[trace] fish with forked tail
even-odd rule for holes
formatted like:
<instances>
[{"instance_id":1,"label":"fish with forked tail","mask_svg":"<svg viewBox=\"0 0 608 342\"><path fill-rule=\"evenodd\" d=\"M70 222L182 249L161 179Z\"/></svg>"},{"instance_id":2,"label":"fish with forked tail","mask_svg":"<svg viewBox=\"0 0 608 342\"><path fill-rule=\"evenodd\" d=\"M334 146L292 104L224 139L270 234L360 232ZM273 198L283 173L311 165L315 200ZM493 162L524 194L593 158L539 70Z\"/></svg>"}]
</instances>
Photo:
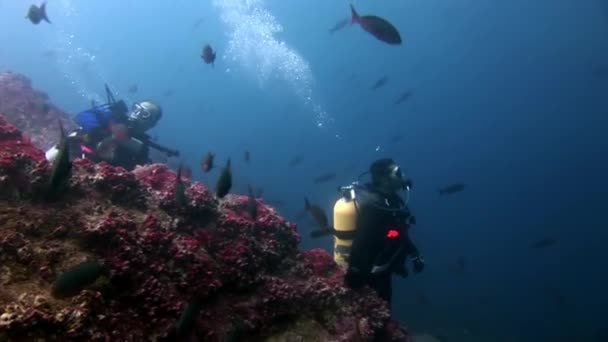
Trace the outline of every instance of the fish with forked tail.
<instances>
[{"instance_id":1,"label":"fish with forked tail","mask_svg":"<svg viewBox=\"0 0 608 342\"><path fill-rule=\"evenodd\" d=\"M412 94L410 91L405 91L407 92L402 93L393 103L395 106L405 102L406 101L410 98Z\"/></svg>"},{"instance_id":2,"label":"fish with forked tail","mask_svg":"<svg viewBox=\"0 0 608 342\"><path fill-rule=\"evenodd\" d=\"M448 185L439 189L438 191L440 196L445 195L453 194L464 191L465 185L462 183L457 183L449 185Z\"/></svg>"},{"instance_id":3,"label":"fish with forked tail","mask_svg":"<svg viewBox=\"0 0 608 342\"><path fill-rule=\"evenodd\" d=\"M175 191L175 201L177 206L179 207L183 207L187 206L188 202L188 200L185 193L185 186L181 178L182 178L182 165L180 165L176 176Z\"/></svg>"},{"instance_id":4,"label":"fish with forked tail","mask_svg":"<svg viewBox=\"0 0 608 342\"><path fill-rule=\"evenodd\" d=\"M371 88L371 90L376 90L382 87L387 84L389 80L388 76L383 76L376 81Z\"/></svg>"},{"instance_id":5,"label":"fish with forked tail","mask_svg":"<svg viewBox=\"0 0 608 342\"><path fill-rule=\"evenodd\" d=\"M328 31L331 35L332 34L342 29L348 25L350 20L348 19L350 18L344 18L335 23Z\"/></svg>"},{"instance_id":6,"label":"fish with forked tail","mask_svg":"<svg viewBox=\"0 0 608 342\"><path fill-rule=\"evenodd\" d=\"M231 165L230 159L228 159L227 163L225 168L223 168L216 185L216 194L218 198L222 198L228 194L232 186L232 182Z\"/></svg>"},{"instance_id":7,"label":"fish with forked tail","mask_svg":"<svg viewBox=\"0 0 608 342\"><path fill-rule=\"evenodd\" d=\"M315 184L319 184L331 181L335 179L336 177L336 173L334 172L329 172L316 176L313 180L313 181Z\"/></svg>"},{"instance_id":8,"label":"fish with forked tail","mask_svg":"<svg viewBox=\"0 0 608 342\"><path fill-rule=\"evenodd\" d=\"M201 163L201 167L202 171L206 173L213 169L214 164L213 163L215 155L213 153L209 152L204 156L204 157Z\"/></svg>"},{"instance_id":9,"label":"fish with forked tail","mask_svg":"<svg viewBox=\"0 0 608 342\"><path fill-rule=\"evenodd\" d=\"M318 206L310 203L308 199L306 197L305 200L305 210L310 213L314 220L318 225L321 228L326 228L328 224L328 221L327 216L323 210Z\"/></svg>"},{"instance_id":10,"label":"fish with forked tail","mask_svg":"<svg viewBox=\"0 0 608 342\"><path fill-rule=\"evenodd\" d=\"M52 171L46 192L46 197L50 200L56 198L59 194L66 186L71 174L72 164L70 160L67 138L61 121L59 121L60 135L60 142L54 150L56 154L52 167Z\"/></svg>"},{"instance_id":11,"label":"fish with forked tail","mask_svg":"<svg viewBox=\"0 0 608 342\"><path fill-rule=\"evenodd\" d=\"M96 261L88 261L79 264L69 269L60 275L53 284L51 293L54 298L61 298L70 297L76 295L86 287L92 284L102 275L107 271L103 265Z\"/></svg>"},{"instance_id":12,"label":"fish with forked tail","mask_svg":"<svg viewBox=\"0 0 608 342\"><path fill-rule=\"evenodd\" d=\"M214 67L214 62L216 58L216 53L215 53L210 45L205 45L202 50L201 57L206 64L210 64Z\"/></svg>"},{"instance_id":13,"label":"fish with forked tail","mask_svg":"<svg viewBox=\"0 0 608 342\"><path fill-rule=\"evenodd\" d=\"M397 29L388 21L380 17L371 15L359 16L353 5L350 5L352 18L351 21L352 24L360 24L363 29L379 40L389 44L397 45L402 43L401 37Z\"/></svg>"},{"instance_id":14,"label":"fish with forked tail","mask_svg":"<svg viewBox=\"0 0 608 342\"><path fill-rule=\"evenodd\" d=\"M33 24L38 24L43 20L50 24L51 23L46 13L46 2L43 2L40 6L32 5L31 5L25 18L30 20Z\"/></svg>"},{"instance_id":15,"label":"fish with forked tail","mask_svg":"<svg viewBox=\"0 0 608 342\"><path fill-rule=\"evenodd\" d=\"M250 184L249 186L248 184L248 200L247 209L250 216L253 220L257 220L258 210L257 201L255 195L254 196L254 191Z\"/></svg>"}]
</instances>

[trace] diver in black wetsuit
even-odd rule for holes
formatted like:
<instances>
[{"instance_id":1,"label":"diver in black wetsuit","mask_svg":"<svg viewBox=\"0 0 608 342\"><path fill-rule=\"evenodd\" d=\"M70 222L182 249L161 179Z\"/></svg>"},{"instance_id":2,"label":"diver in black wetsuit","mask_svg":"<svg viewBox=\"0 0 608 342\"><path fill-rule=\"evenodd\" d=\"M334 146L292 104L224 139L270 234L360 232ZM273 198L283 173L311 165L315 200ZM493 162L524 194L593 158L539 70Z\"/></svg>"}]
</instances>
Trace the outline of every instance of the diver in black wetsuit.
<instances>
[{"instance_id":1,"label":"diver in black wetsuit","mask_svg":"<svg viewBox=\"0 0 608 342\"><path fill-rule=\"evenodd\" d=\"M408 256L412 258L414 273L420 273L424 267L424 261L417 248L409 237L409 229L411 224L415 224L415 219L409 211L407 205L399 195L398 191L411 188L411 181L404 178L398 165L391 159L381 159L374 162L370 167L371 183L357 188L357 221L355 233L347 260L348 262L345 278L345 284L352 288L358 288L367 285L375 289L379 296L390 304L392 295L392 281L391 277L393 273L406 277L408 273L405 263Z\"/></svg>"}]
</instances>

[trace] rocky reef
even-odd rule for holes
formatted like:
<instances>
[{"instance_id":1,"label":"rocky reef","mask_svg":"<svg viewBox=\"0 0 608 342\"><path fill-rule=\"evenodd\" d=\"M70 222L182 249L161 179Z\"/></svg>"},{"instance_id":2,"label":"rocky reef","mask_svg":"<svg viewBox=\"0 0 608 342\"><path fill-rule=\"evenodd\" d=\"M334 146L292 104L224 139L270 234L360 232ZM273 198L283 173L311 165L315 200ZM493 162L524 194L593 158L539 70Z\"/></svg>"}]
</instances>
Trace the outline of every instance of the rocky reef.
<instances>
[{"instance_id":1,"label":"rocky reef","mask_svg":"<svg viewBox=\"0 0 608 342\"><path fill-rule=\"evenodd\" d=\"M385 303L369 289L355 292L342 286L343 272L324 250L298 251L299 236L295 225L284 220L276 211L259 200L258 217L254 220L247 215L247 196L229 195L220 201L200 183L185 181L188 204L179 207L174 200L175 174L164 165L156 164L136 168L133 172L81 159L73 161L70 181L60 198L52 203L41 198L52 169L38 148L0 113L0 341L366 341L410 341L404 330L391 320ZM52 290L54 282L74 265L93 260L100 263L107 271L91 284L67 297L55 296ZM25 105L23 116L31 108Z\"/></svg>"},{"instance_id":2,"label":"rocky reef","mask_svg":"<svg viewBox=\"0 0 608 342\"><path fill-rule=\"evenodd\" d=\"M30 138L35 145L44 150L49 148L56 143L57 138L59 135L59 128L58 121L60 120L66 129L70 130L77 127L70 119L70 116L54 105L50 100L46 93L32 88L31 81L23 75L10 72L0 72L0 111L9 122Z\"/></svg>"}]
</instances>

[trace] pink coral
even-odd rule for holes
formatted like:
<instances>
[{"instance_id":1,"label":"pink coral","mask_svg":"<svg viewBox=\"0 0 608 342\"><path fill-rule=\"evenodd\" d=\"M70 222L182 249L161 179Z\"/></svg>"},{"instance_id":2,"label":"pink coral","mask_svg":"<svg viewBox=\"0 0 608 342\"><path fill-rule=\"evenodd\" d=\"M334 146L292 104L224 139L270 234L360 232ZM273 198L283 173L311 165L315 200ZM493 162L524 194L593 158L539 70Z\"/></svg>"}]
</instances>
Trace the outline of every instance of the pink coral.
<instances>
[{"instance_id":1,"label":"pink coral","mask_svg":"<svg viewBox=\"0 0 608 342\"><path fill-rule=\"evenodd\" d=\"M175 173L158 164L140 167L131 172L104 164L95 164L85 160L75 160L70 184L60 202L52 203L31 202L28 196L14 196L8 192L0 210L0 248L2 252L0 299L0 340L28 339L113 341L118 340L144 340L152 336L172 340L176 323L184 310L196 298L204 303L194 317L191 335L206 341L221 341L236 333L246 334L252 341L282 336L303 340L310 339L346 341L353 338L368 340L407 341L406 335L397 328L385 329L389 320L387 305L369 289L353 292L342 285L343 272L326 252L318 249L302 252L297 249L300 238L294 225L286 221L275 210L260 203L256 220L248 216L246 208L247 196L231 195L220 201L201 184L184 180L188 205L181 208L174 203ZM1 190L18 189L23 194L35 194L38 188L27 186L37 179L47 179L50 170L41 153L21 137L20 133L0 116L0 149L0 166ZM70 267L90 258L99 259L108 271L95 283L70 299L53 299L49 294L54 278Z\"/></svg>"}]
</instances>

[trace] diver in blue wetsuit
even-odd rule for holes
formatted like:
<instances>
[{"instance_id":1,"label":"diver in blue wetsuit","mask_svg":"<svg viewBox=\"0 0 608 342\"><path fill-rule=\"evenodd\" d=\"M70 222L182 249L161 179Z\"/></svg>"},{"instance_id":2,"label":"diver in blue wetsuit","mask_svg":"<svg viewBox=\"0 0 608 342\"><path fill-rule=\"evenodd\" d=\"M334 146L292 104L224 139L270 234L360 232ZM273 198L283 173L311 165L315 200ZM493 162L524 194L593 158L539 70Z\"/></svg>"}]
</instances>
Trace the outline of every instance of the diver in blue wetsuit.
<instances>
[{"instance_id":1,"label":"diver in blue wetsuit","mask_svg":"<svg viewBox=\"0 0 608 342\"><path fill-rule=\"evenodd\" d=\"M156 104L150 101L135 102L130 112L123 100L116 101L106 84L106 90L108 102L102 105L93 104L91 108L75 115L74 120L79 128L68 135L71 155L77 155L84 158L88 158L96 162L104 161L115 166L121 166L128 170L132 169L137 165L142 165L150 163L149 148L153 148L165 153L170 157L179 155L179 151L170 149L155 143L146 132L155 126L162 116L162 109ZM57 145L45 152L47 160L53 161L57 153Z\"/></svg>"}]
</instances>

